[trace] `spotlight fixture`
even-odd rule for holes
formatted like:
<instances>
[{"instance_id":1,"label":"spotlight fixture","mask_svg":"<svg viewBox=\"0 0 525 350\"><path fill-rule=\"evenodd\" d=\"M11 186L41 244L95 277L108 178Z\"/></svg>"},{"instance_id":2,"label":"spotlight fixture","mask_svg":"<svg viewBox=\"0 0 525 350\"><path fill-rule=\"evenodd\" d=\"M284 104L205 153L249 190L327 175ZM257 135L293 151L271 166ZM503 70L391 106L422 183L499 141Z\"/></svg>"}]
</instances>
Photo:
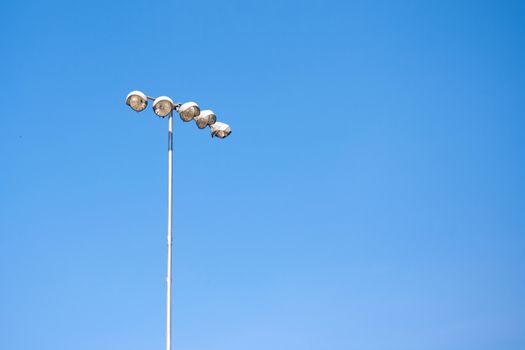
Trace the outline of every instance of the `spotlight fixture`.
<instances>
[{"instance_id":1,"label":"spotlight fixture","mask_svg":"<svg viewBox=\"0 0 525 350\"><path fill-rule=\"evenodd\" d=\"M200 109L198 105L194 102L186 102L179 106L178 110L180 117L183 121L188 122L199 115L200 113Z\"/></svg>"},{"instance_id":2,"label":"spotlight fixture","mask_svg":"<svg viewBox=\"0 0 525 350\"><path fill-rule=\"evenodd\" d=\"M216 116L213 111L209 110L202 110L199 115L194 118L198 127L201 129L205 128L206 126L214 124L216 121Z\"/></svg>"},{"instance_id":3,"label":"spotlight fixture","mask_svg":"<svg viewBox=\"0 0 525 350\"><path fill-rule=\"evenodd\" d=\"M172 100L169 97L165 96L160 96L154 100L153 107L154 113L160 117L165 117L169 114L171 113L174 108L174 104Z\"/></svg>"},{"instance_id":4,"label":"spotlight fixture","mask_svg":"<svg viewBox=\"0 0 525 350\"><path fill-rule=\"evenodd\" d=\"M147 106L148 102L147 103L147 98L145 94L139 91L132 91L127 95L126 100L126 104L130 106L131 108L137 112L143 111Z\"/></svg>"},{"instance_id":5,"label":"spotlight fixture","mask_svg":"<svg viewBox=\"0 0 525 350\"><path fill-rule=\"evenodd\" d=\"M225 138L231 134L231 129L229 125L221 122L216 122L210 126L211 131L211 135L212 137Z\"/></svg>"}]
</instances>

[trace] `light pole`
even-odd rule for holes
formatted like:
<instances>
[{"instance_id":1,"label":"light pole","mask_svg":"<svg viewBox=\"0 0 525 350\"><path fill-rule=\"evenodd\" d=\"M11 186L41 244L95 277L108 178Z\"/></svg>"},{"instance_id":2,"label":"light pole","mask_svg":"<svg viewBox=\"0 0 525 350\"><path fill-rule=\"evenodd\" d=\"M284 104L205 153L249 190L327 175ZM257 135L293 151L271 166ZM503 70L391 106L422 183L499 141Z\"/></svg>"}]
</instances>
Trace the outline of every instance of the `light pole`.
<instances>
[{"instance_id":1,"label":"light pole","mask_svg":"<svg viewBox=\"0 0 525 350\"><path fill-rule=\"evenodd\" d=\"M173 175L172 171L173 151L173 110L179 113L181 119L186 122L194 120L200 130L209 125L212 137L226 138L231 132L231 128L227 124L216 121L216 116L212 110L205 110L201 111L199 107L195 102L179 103L174 103L169 97L163 96L156 98L150 97L139 91L133 91L126 96L126 104L130 106L134 111L141 112L146 108L149 100L153 101L153 109L156 115L162 118L168 117L168 218L167 241L167 274L166 281L167 285L166 298L166 350L171 350L171 300L172 290L171 286L172 278L172 191Z\"/></svg>"}]
</instances>

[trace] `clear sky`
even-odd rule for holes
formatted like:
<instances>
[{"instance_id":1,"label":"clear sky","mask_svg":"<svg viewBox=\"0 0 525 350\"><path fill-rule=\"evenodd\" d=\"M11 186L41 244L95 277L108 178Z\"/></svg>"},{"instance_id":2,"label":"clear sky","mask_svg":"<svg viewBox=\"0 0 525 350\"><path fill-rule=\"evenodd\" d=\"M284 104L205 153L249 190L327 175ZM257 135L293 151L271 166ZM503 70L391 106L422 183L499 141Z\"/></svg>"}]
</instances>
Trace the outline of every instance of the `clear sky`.
<instances>
[{"instance_id":1,"label":"clear sky","mask_svg":"<svg viewBox=\"0 0 525 350\"><path fill-rule=\"evenodd\" d=\"M0 15L1 48L0 175L0 350L151 350L164 348L165 266L167 163L167 121L157 118L150 109L138 115L123 103L127 92L137 89L154 96L167 95L178 101L195 100L234 128L229 140L210 139L209 132L175 118L174 203L174 350L435 350L525 350L525 4L520 1L159 1L4 1Z\"/></svg>"}]
</instances>

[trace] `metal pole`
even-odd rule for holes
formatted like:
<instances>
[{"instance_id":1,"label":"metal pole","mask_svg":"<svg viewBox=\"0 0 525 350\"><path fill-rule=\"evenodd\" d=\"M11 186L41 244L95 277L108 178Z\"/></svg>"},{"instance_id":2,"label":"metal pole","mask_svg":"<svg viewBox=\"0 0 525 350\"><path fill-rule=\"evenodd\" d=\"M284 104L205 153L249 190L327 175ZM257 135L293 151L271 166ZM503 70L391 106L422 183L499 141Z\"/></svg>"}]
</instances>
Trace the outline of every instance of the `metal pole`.
<instances>
[{"instance_id":1,"label":"metal pole","mask_svg":"<svg viewBox=\"0 0 525 350\"><path fill-rule=\"evenodd\" d=\"M168 221L167 244L167 275L166 280L167 284L166 305L166 350L171 350L171 285L172 279L171 275L172 261L172 179L173 181L172 175L173 147L173 134L172 130L173 126L173 114L171 111L168 118L168 130L169 128L168 136Z\"/></svg>"}]
</instances>

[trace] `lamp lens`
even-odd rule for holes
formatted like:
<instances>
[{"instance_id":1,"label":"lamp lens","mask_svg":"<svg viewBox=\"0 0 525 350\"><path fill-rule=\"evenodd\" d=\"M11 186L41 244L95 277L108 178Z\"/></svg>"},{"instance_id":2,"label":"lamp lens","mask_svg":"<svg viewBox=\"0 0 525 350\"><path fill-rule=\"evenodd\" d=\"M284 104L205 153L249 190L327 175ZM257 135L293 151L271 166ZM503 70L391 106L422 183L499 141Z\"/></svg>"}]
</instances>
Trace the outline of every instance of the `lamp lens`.
<instances>
[{"instance_id":1,"label":"lamp lens","mask_svg":"<svg viewBox=\"0 0 525 350\"><path fill-rule=\"evenodd\" d=\"M204 115L200 115L194 118L198 127L198 128L202 129L206 127L208 124L208 117Z\"/></svg>"},{"instance_id":2,"label":"lamp lens","mask_svg":"<svg viewBox=\"0 0 525 350\"><path fill-rule=\"evenodd\" d=\"M129 104L133 110L139 112L145 109L147 105L146 101L140 96L138 95L132 95L129 100Z\"/></svg>"},{"instance_id":3,"label":"lamp lens","mask_svg":"<svg viewBox=\"0 0 525 350\"><path fill-rule=\"evenodd\" d=\"M195 117L199 115L200 111L199 107L195 106L191 106L187 108L186 108L180 112L180 116L182 120L186 121L190 121Z\"/></svg>"},{"instance_id":4,"label":"lamp lens","mask_svg":"<svg viewBox=\"0 0 525 350\"><path fill-rule=\"evenodd\" d=\"M170 113L172 109L172 104L168 101L159 101L155 106L155 113L159 116L164 117Z\"/></svg>"}]
</instances>

